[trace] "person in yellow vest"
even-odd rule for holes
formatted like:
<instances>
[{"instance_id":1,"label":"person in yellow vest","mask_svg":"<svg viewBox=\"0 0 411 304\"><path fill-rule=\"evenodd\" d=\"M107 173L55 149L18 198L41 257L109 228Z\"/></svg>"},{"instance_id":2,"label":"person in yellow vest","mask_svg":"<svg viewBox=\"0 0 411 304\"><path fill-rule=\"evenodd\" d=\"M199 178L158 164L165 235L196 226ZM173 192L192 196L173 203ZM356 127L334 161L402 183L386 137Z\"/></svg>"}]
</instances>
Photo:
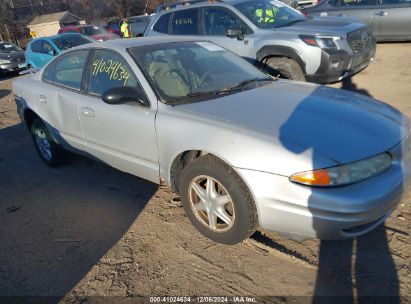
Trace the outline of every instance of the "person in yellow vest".
<instances>
[{"instance_id":1,"label":"person in yellow vest","mask_svg":"<svg viewBox=\"0 0 411 304\"><path fill-rule=\"evenodd\" d=\"M128 19L124 18L120 29L123 38L129 38L129 33L127 20Z\"/></svg>"},{"instance_id":2,"label":"person in yellow vest","mask_svg":"<svg viewBox=\"0 0 411 304\"><path fill-rule=\"evenodd\" d=\"M263 16L264 9L257 9L255 13L257 20L257 22L262 23L272 23L274 22L274 18L273 9L271 9L267 8L266 10L265 8L265 15Z\"/></svg>"}]
</instances>

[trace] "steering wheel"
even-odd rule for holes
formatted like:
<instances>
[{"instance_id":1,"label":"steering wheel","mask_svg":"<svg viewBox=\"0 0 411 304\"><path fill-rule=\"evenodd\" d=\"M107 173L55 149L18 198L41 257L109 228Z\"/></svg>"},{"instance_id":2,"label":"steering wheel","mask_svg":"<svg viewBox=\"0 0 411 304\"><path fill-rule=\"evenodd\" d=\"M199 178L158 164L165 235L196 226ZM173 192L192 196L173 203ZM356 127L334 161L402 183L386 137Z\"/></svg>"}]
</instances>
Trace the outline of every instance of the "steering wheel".
<instances>
[{"instance_id":1,"label":"steering wheel","mask_svg":"<svg viewBox=\"0 0 411 304\"><path fill-rule=\"evenodd\" d=\"M206 78L213 72L217 70L215 68L211 68L205 72L201 77L198 82L198 86L201 86Z\"/></svg>"}]
</instances>

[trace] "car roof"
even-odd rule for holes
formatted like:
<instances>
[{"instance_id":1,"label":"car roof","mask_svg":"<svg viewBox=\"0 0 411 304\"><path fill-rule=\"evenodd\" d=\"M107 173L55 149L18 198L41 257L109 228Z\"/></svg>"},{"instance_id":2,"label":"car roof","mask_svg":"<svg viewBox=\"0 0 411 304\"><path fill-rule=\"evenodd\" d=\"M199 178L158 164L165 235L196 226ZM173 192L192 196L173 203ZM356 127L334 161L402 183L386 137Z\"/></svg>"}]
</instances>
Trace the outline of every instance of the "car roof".
<instances>
[{"instance_id":1,"label":"car roof","mask_svg":"<svg viewBox=\"0 0 411 304\"><path fill-rule=\"evenodd\" d=\"M87 24L89 25L79 25L65 26L60 29L76 29L88 27L95 27L93 26L101 27L97 25L93 25Z\"/></svg>"},{"instance_id":2,"label":"car roof","mask_svg":"<svg viewBox=\"0 0 411 304\"><path fill-rule=\"evenodd\" d=\"M72 49L89 48L109 48L117 50L123 50L135 47L153 45L167 43L197 41L203 41L207 39L194 39L189 37L179 36L178 38L171 36L154 36L152 37L143 37L137 38L121 39L109 40L101 42L97 42L89 44L82 45Z\"/></svg>"},{"instance_id":3,"label":"car roof","mask_svg":"<svg viewBox=\"0 0 411 304\"><path fill-rule=\"evenodd\" d=\"M161 5L157 6L156 10L158 13L162 13L168 11L176 9L187 8L192 6L196 7L212 5L225 4L231 5L247 1L251 1L249 0L181 0L179 1L166 3Z\"/></svg>"},{"instance_id":4,"label":"car roof","mask_svg":"<svg viewBox=\"0 0 411 304\"><path fill-rule=\"evenodd\" d=\"M49 36L39 37L32 40L33 41L41 39L49 39L49 40L62 37L67 36L84 36L79 33L74 33L70 32L72 33L63 33L51 36Z\"/></svg>"}]
</instances>

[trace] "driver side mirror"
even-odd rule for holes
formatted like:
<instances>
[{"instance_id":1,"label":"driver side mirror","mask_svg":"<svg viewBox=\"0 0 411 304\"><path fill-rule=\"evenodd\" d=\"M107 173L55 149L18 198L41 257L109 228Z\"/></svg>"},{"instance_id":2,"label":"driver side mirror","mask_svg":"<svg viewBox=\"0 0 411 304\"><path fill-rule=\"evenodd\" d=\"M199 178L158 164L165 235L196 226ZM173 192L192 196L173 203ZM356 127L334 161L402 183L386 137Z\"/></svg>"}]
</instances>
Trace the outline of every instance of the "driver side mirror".
<instances>
[{"instance_id":1,"label":"driver side mirror","mask_svg":"<svg viewBox=\"0 0 411 304\"><path fill-rule=\"evenodd\" d=\"M244 39L243 34L243 29L239 27L231 27L227 29L226 36L228 36L230 38L238 38L236 39L242 40Z\"/></svg>"},{"instance_id":2,"label":"driver side mirror","mask_svg":"<svg viewBox=\"0 0 411 304\"><path fill-rule=\"evenodd\" d=\"M147 107L150 105L147 98L142 90L134 87L116 87L107 90L103 93L102 98L103 101L108 104L115 105L123 104L131 102L136 102L141 105Z\"/></svg>"}]
</instances>

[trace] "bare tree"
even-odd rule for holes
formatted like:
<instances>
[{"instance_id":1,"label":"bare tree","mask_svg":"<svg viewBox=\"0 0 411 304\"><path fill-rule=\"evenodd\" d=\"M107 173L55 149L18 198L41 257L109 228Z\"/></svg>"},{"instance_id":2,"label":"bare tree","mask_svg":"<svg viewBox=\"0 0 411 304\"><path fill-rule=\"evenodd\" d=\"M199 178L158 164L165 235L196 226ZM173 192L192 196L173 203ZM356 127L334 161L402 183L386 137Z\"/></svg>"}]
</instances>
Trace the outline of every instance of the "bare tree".
<instances>
[{"instance_id":1,"label":"bare tree","mask_svg":"<svg viewBox=\"0 0 411 304\"><path fill-rule=\"evenodd\" d=\"M111 0L111 7L114 13L118 16L122 18L127 17L132 15L136 15L144 13L144 9L146 5L146 0Z\"/></svg>"},{"instance_id":2,"label":"bare tree","mask_svg":"<svg viewBox=\"0 0 411 304\"><path fill-rule=\"evenodd\" d=\"M15 24L13 19L12 12L10 8L8 3L4 1L0 1L0 32L3 40L4 39L10 41L14 40L14 34Z\"/></svg>"}]
</instances>

